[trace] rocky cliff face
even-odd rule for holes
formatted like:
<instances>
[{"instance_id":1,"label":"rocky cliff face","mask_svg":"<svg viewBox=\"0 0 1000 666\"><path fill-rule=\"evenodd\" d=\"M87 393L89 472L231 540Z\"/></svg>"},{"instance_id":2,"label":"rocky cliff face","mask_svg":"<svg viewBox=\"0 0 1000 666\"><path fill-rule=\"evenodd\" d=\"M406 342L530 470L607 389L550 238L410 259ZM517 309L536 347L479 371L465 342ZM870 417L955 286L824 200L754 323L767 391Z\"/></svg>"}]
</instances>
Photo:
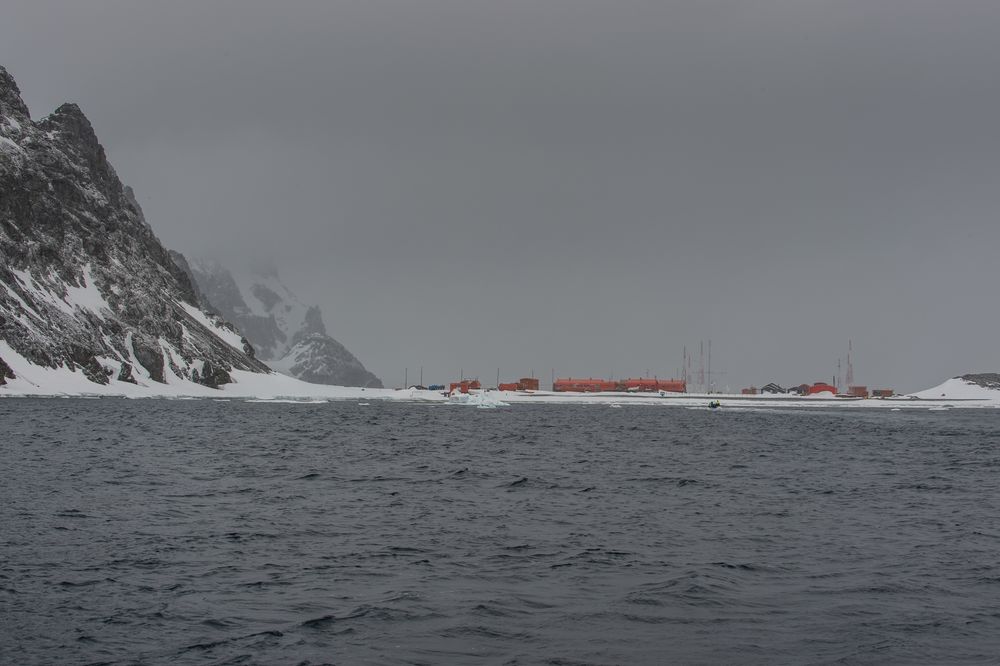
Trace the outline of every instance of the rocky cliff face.
<instances>
[{"instance_id":1,"label":"rocky cliff face","mask_svg":"<svg viewBox=\"0 0 1000 666\"><path fill-rule=\"evenodd\" d=\"M207 300L224 318L235 323L256 349L259 357L275 370L312 383L382 388L382 382L364 367L362 363L339 342L328 334L319 307L305 305L283 284L273 268L258 268L254 271L236 276L221 264L211 261L187 261L182 256L177 261L189 269L195 284Z\"/></svg>"},{"instance_id":2,"label":"rocky cliff face","mask_svg":"<svg viewBox=\"0 0 1000 666\"><path fill-rule=\"evenodd\" d=\"M213 387L230 381L230 369L271 372L255 358L252 347L234 328L215 313L206 313L194 284L155 237L129 189L124 187L108 161L88 119L75 104L64 104L46 118L33 122L12 77L0 66L0 384L13 375L2 354L16 354L39 366L80 370L93 382L105 384L112 379L129 382L164 382L176 376Z\"/></svg>"}]
</instances>

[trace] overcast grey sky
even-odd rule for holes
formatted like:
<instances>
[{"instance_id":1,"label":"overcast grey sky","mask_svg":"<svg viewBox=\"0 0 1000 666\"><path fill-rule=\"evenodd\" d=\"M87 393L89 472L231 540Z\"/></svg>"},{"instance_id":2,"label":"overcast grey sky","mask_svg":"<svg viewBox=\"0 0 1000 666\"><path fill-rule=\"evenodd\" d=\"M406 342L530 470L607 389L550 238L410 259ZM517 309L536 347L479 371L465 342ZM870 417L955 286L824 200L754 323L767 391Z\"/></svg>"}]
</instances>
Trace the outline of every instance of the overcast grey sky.
<instances>
[{"instance_id":1,"label":"overcast grey sky","mask_svg":"<svg viewBox=\"0 0 1000 666\"><path fill-rule=\"evenodd\" d=\"M391 387L423 364L425 382L451 380L463 369L492 383L498 366L506 379L524 375L675 374L684 347L711 338L719 385L811 382L831 378L853 338L857 382L914 391L967 371L1000 371L997 253L1000 237L1000 3L993 0L659 0L361 0L322 2L183 2L6 0L0 18L0 61L18 81L35 119L67 100L78 102L92 121L123 181L133 186L151 224L164 243L191 255L270 256L291 288L323 308L331 332Z\"/></svg>"}]
</instances>

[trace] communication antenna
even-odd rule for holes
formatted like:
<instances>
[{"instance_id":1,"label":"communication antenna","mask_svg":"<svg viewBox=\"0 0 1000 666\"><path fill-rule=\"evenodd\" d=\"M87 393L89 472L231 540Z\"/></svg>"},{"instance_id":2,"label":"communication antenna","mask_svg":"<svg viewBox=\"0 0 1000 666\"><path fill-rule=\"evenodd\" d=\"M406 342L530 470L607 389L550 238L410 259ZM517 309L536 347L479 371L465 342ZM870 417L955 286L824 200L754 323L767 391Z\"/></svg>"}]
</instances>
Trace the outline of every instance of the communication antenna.
<instances>
[{"instance_id":1,"label":"communication antenna","mask_svg":"<svg viewBox=\"0 0 1000 666\"><path fill-rule=\"evenodd\" d=\"M698 379L699 387L703 393L705 390L705 370L704 363L705 359L704 352L704 342L703 339L700 343L700 348L699 371Z\"/></svg>"},{"instance_id":2,"label":"communication antenna","mask_svg":"<svg viewBox=\"0 0 1000 666\"><path fill-rule=\"evenodd\" d=\"M709 338L708 343L707 366L707 373L709 385L709 389L708 392L711 393L712 391L712 382L711 359L711 341Z\"/></svg>"},{"instance_id":3,"label":"communication antenna","mask_svg":"<svg viewBox=\"0 0 1000 666\"><path fill-rule=\"evenodd\" d=\"M852 353L852 342L849 338L849 344L847 357L846 382L849 391L852 385L854 385L854 377L852 361L851 355Z\"/></svg>"},{"instance_id":4,"label":"communication antenna","mask_svg":"<svg viewBox=\"0 0 1000 666\"><path fill-rule=\"evenodd\" d=\"M691 353L686 353L686 361L685 378L686 384L690 386L693 383L692 366L693 361Z\"/></svg>"}]
</instances>

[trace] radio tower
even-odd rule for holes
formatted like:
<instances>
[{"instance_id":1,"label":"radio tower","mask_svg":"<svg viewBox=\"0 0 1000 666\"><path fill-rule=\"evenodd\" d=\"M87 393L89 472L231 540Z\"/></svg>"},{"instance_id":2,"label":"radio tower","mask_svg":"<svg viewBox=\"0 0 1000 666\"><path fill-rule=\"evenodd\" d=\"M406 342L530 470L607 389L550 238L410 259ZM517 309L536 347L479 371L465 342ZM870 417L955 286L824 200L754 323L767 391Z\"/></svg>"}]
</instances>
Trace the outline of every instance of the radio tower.
<instances>
[{"instance_id":1,"label":"radio tower","mask_svg":"<svg viewBox=\"0 0 1000 666\"><path fill-rule=\"evenodd\" d=\"M854 385L854 378L852 361L851 357L852 349L852 342L849 338L849 347L847 356L846 373L845 381L847 385L847 390L849 391L851 386Z\"/></svg>"},{"instance_id":2,"label":"radio tower","mask_svg":"<svg viewBox=\"0 0 1000 666\"><path fill-rule=\"evenodd\" d=\"M686 381L689 386L692 382L692 355L688 352L686 360Z\"/></svg>"},{"instance_id":3,"label":"radio tower","mask_svg":"<svg viewBox=\"0 0 1000 666\"><path fill-rule=\"evenodd\" d=\"M701 392L705 392L705 370L704 363L705 359L704 354L704 341L700 341L700 355L699 370L698 381L700 388Z\"/></svg>"},{"instance_id":4,"label":"radio tower","mask_svg":"<svg viewBox=\"0 0 1000 666\"><path fill-rule=\"evenodd\" d=\"M709 338L708 342L707 365L708 391L710 394L712 391L712 382L711 359L711 341Z\"/></svg>"}]
</instances>

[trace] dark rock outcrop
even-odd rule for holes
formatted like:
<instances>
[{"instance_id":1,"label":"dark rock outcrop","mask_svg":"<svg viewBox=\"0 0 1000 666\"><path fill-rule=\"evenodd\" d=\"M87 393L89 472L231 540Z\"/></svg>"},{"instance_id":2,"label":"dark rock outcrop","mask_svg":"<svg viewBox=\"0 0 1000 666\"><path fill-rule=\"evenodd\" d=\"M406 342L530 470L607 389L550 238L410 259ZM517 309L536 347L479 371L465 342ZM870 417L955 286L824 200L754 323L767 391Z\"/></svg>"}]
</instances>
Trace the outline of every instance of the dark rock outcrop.
<instances>
[{"instance_id":1,"label":"dark rock outcrop","mask_svg":"<svg viewBox=\"0 0 1000 666\"><path fill-rule=\"evenodd\" d=\"M7 363L0 357L0 385L5 385L7 379L15 379L16 377L13 371Z\"/></svg>"},{"instance_id":2,"label":"dark rock outcrop","mask_svg":"<svg viewBox=\"0 0 1000 666\"><path fill-rule=\"evenodd\" d=\"M964 380L970 383L978 385L984 388L991 389L1000 390L1000 373L976 373L974 374L968 374L960 376L960 379Z\"/></svg>"}]
</instances>

